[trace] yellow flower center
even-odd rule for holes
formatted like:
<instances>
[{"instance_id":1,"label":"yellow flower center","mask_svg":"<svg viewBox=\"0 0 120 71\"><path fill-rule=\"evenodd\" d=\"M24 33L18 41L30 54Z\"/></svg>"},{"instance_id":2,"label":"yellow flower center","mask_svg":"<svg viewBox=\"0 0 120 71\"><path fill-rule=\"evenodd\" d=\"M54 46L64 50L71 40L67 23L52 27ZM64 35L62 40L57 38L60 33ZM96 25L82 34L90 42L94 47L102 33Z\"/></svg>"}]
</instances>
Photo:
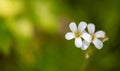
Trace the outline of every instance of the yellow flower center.
<instances>
[{"instance_id":1,"label":"yellow flower center","mask_svg":"<svg viewBox=\"0 0 120 71\"><path fill-rule=\"evenodd\" d=\"M93 41L95 37L95 35L93 34L91 34L92 40Z\"/></svg>"},{"instance_id":2,"label":"yellow flower center","mask_svg":"<svg viewBox=\"0 0 120 71\"><path fill-rule=\"evenodd\" d=\"M76 31L75 33L75 37L80 37L81 34L80 31Z\"/></svg>"}]
</instances>

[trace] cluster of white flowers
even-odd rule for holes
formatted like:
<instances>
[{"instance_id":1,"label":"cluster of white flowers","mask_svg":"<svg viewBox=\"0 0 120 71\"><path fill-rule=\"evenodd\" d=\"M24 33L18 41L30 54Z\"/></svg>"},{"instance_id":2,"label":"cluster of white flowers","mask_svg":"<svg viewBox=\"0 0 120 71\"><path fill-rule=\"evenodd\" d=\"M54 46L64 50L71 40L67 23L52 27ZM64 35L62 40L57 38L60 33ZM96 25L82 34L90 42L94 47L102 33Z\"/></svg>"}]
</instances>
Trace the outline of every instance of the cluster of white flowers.
<instances>
[{"instance_id":1,"label":"cluster of white flowers","mask_svg":"<svg viewBox=\"0 0 120 71\"><path fill-rule=\"evenodd\" d=\"M101 49L103 46L103 40L102 42L101 38L104 39L105 39L105 32L101 30L96 32L95 31L95 25L91 23L87 24L87 23L83 21L79 23L79 24L77 29L77 26L74 22L70 23L69 28L70 28L72 32L70 32L66 33L65 37L67 40L71 40L71 39L75 38L75 46L78 48L82 48L80 49L85 50L89 47L90 43L93 43L94 45L97 49ZM86 29L87 27L87 31Z\"/></svg>"}]
</instances>

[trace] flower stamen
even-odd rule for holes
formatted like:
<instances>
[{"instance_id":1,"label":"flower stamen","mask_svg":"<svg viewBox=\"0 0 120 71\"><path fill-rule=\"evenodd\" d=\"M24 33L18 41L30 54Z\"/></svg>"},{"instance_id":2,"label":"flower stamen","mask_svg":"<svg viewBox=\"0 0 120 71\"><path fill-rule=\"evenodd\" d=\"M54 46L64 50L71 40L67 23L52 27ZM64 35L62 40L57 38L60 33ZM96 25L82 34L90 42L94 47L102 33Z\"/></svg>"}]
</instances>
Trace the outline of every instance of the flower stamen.
<instances>
[{"instance_id":1,"label":"flower stamen","mask_svg":"<svg viewBox=\"0 0 120 71\"><path fill-rule=\"evenodd\" d=\"M92 40L92 42L95 38L95 35L93 34L91 34Z\"/></svg>"},{"instance_id":2,"label":"flower stamen","mask_svg":"<svg viewBox=\"0 0 120 71\"><path fill-rule=\"evenodd\" d=\"M75 35L75 37L80 37L81 34L79 30L78 30L74 33Z\"/></svg>"}]
</instances>

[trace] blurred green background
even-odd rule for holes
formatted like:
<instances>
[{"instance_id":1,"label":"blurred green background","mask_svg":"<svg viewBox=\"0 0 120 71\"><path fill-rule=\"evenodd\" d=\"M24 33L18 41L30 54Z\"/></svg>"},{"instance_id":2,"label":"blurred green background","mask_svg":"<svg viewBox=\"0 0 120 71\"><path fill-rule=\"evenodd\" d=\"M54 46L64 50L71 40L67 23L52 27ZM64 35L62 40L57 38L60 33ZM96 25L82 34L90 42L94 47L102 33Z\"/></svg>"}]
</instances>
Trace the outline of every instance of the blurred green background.
<instances>
[{"instance_id":1,"label":"blurred green background","mask_svg":"<svg viewBox=\"0 0 120 71\"><path fill-rule=\"evenodd\" d=\"M81 70L88 71L119 71L120 69L120 43L119 39L120 34L119 29L120 31L120 0L0 0L0 71L83 71ZM83 51L80 49L76 48L74 44L74 40L66 41L64 35L69 31L69 23L75 21L78 25L80 21L85 21L88 23L94 23L96 26L96 30L104 30L109 38L109 40L108 41L104 43L104 47L100 50L98 50L93 46L90 47L92 51L91 50L92 55L89 59L85 60L85 55L87 51Z\"/></svg>"}]
</instances>

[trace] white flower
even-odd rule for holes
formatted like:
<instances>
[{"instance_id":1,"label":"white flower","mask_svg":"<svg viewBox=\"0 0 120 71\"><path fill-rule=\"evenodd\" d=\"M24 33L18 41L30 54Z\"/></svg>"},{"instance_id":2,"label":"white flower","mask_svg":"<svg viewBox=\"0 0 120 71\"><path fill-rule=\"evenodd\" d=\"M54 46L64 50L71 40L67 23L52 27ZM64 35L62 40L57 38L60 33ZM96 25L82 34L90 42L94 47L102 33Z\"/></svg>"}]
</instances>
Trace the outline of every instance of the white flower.
<instances>
[{"instance_id":1,"label":"white flower","mask_svg":"<svg viewBox=\"0 0 120 71\"><path fill-rule=\"evenodd\" d=\"M65 36L65 37L67 40L71 40L71 39L75 38L75 46L79 48L82 47L83 43L81 38L83 38L85 41L90 42L91 42L91 36L86 32L85 31L86 26L87 28L87 24L84 22L80 22L78 26L78 29L75 23L73 21L71 24L70 22L69 28L70 28L72 32L68 32Z\"/></svg>"},{"instance_id":2,"label":"white flower","mask_svg":"<svg viewBox=\"0 0 120 71\"><path fill-rule=\"evenodd\" d=\"M91 43L93 43L94 45L97 49L101 49L103 46L103 41L102 41L98 38L105 38L105 32L100 30L100 31L95 32L95 25L93 24L88 24L87 28L89 33L90 34L92 38ZM90 43L91 42L88 42L84 40L83 43L82 47L80 48L84 50L85 50L89 47Z\"/></svg>"}]
</instances>

